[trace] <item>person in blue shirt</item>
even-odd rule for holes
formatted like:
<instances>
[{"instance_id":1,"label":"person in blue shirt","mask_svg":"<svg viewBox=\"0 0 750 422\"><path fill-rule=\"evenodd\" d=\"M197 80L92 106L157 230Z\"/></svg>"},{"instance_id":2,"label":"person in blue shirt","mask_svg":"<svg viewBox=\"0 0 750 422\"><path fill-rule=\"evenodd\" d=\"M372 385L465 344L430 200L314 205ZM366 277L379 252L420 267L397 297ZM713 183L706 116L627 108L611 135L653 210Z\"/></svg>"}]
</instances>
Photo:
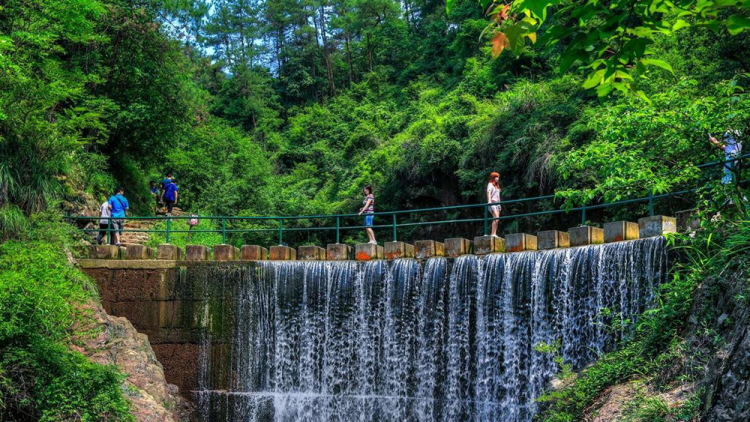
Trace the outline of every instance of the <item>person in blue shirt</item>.
<instances>
[{"instance_id":1,"label":"person in blue shirt","mask_svg":"<svg viewBox=\"0 0 750 422\"><path fill-rule=\"evenodd\" d=\"M740 134L738 131L728 128L725 132L721 141L709 134L709 140L718 148L723 150L725 156L724 175L722 179L722 184L729 184L733 183L737 164L735 160L741 155L742 145L738 140Z\"/></svg>"},{"instance_id":2,"label":"person in blue shirt","mask_svg":"<svg viewBox=\"0 0 750 422\"><path fill-rule=\"evenodd\" d=\"M173 175L171 172L167 173L165 179L163 179L160 183L160 187L159 198L162 199L167 186L172 183L173 177Z\"/></svg>"},{"instance_id":3,"label":"person in blue shirt","mask_svg":"<svg viewBox=\"0 0 750 422\"><path fill-rule=\"evenodd\" d=\"M156 208L157 212L161 207L161 198L160 189L156 186L156 182L152 180L149 183L149 190L151 194L155 201Z\"/></svg>"},{"instance_id":4,"label":"person in blue shirt","mask_svg":"<svg viewBox=\"0 0 750 422\"><path fill-rule=\"evenodd\" d=\"M126 213L129 207L128 201L124 196L124 188L118 187L115 194L109 198L108 203L111 211L112 221L112 228L115 238L115 244L119 246L120 244L120 239L125 222Z\"/></svg>"},{"instance_id":5,"label":"person in blue shirt","mask_svg":"<svg viewBox=\"0 0 750 422\"><path fill-rule=\"evenodd\" d=\"M167 208L167 215L171 215L174 205L176 205L178 197L178 188L176 180L171 180L170 184L166 185L163 195L164 202Z\"/></svg>"}]
</instances>

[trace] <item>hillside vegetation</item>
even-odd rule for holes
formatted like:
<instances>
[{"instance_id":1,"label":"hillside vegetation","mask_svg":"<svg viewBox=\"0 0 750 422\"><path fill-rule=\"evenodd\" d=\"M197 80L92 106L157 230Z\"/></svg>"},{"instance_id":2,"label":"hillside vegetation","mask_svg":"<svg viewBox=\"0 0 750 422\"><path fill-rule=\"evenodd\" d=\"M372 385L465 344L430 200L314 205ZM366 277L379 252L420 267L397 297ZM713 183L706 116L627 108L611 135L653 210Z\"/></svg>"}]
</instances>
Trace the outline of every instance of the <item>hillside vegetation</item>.
<instances>
[{"instance_id":1,"label":"hillside vegetation","mask_svg":"<svg viewBox=\"0 0 750 422\"><path fill-rule=\"evenodd\" d=\"M737 187L719 187L720 169L700 170L695 165L724 158L707 140L708 132L720 136L727 127L750 134L750 35L743 28L748 8L734 3L712 14L716 25L663 11L654 12L669 26L683 29L655 36L647 51L669 64L641 69L632 86L640 95L615 90L605 97L586 87L590 70L582 60L560 73L561 59L573 41L565 38L545 49L528 46L492 59L493 44L480 36L489 22L475 2L452 2L450 15L441 0L259 0L177 1L153 0L5 0L0 7L0 228L4 242L0 249L0 413L14 420L128 420L128 406L119 389L123 375L111 368L93 364L68 349L75 319L86 318L75 305L92 296L79 272L60 262L72 235L58 217L86 202L95 204L123 185L135 216L154 213L147 183L172 170L180 184L180 208L205 215L294 215L357 212L364 184L374 185L378 211L483 202L488 173L500 171L505 199L554 194L557 199L508 207L506 212L517 213L622 199L705 185L706 191L656 203L656 212L669 213L697 205L709 207L734 199L723 219L745 221L742 196ZM647 319L635 342L592 369L572 391L558 393L545 419L576 420L603 388L630 378L644 365L661 365L664 347L680 343L697 276L680 275L665 296L664 309ZM579 213L505 221L500 231L564 229L581 223ZM473 237L481 225L444 225L402 230L400 238ZM541 29L581 24L576 2L560 2ZM635 204L588 213L592 222L645 216L647 204ZM333 233L295 232L284 236L291 245L332 242ZM230 235L230 243L272 244L275 233ZM403 217L414 220L475 216L478 210ZM364 233L347 232L343 242L362 241ZM331 225L329 220L300 220L299 225ZM585 24L596 29L603 24L594 17ZM232 223L229 228L250 227L250 223ZM276 228L275 221L252 226Z\"/></svg>"}]
</instances>

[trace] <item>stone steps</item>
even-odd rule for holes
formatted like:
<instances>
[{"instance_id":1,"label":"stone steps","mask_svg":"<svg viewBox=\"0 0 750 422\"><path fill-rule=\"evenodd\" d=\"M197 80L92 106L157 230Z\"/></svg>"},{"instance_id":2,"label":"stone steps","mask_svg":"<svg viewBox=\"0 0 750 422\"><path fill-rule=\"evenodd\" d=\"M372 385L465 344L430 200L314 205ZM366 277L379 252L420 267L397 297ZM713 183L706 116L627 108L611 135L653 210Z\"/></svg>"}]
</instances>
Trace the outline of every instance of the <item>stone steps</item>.
<instances>
[{"instance_id":1,"label":"stone steps","mask_svg":"<svg viewBox=\"0 0 750 422\"><path fill-rule=\"evenodd\" d=\"M162 259L185 259L189 261L227 261L242 260L246 261L263 260L359 260L363 261L381 259L414 258L422 260L434 257L456 257L468 254L484 255L492 253L510 253L592 245L647 238L677 232L676 218L658 215L639 219L638 223L623 221L606 223L603 228L584 226L575 227L566 232L554 230L538 232L537 234L521 233L508 234L504 238L488 236L478 236L471 240L463 238L451 238L441 242L433 240L418 240L413 245L405 242L386 242L384 246L372 244L359 244L354 247L342 244L328 244L327 248L311 245L301 246L297 249L286 246L273 246L269 249L256 245L243 245L241 249L228 245L217 245L213 249L202 245L187 245L185 252L171 245L161 245L155 250L144 250L140 248L128 252L127 247L105 246L91 247L91 259L150 259L158 257ZM125 243L139 245L148 241L148 233L125 233L123 239L133 240Z\"/></svg>"}]
</instances>

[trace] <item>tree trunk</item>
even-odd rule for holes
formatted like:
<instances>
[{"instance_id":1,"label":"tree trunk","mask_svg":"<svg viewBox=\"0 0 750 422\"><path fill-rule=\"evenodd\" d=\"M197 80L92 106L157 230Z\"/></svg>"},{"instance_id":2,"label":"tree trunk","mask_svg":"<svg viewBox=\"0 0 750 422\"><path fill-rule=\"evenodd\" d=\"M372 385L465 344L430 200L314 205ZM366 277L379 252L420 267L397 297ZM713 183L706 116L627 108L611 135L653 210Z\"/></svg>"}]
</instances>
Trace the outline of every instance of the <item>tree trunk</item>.
<instances>
[{"instance_id":1,"label":"tree trunk","mask_svg":"<svg viewBox=\"0 0 750 422\"><path fill-rule=\"evenodd\" d=\"M336 91L334 77L330 56L330 52L329 47L327 42L325 18L324 7L321 3L320 12L320 28L322 37L324 53L326 64L328 76L329 83L329 87L331 96L336 96Z\"/></svg>"},{"instance_id":2,"label":"tree trunk","mask_svg":"<svg viewBox=\"0 0 750 422\"><path fill-rule=\"evenodd\" d=\"M366 46L368 54L369 67L369 71L372 72L373 70L373 57L371 45L370 36L369 31L366 35Z\"/></svg>"},{"instance_id":3,"label":"tree trunk","mask_svg":"<svg viewBox=\"0 0 750 422\"><path fill-rule=\"evenodd\" d=\"M346 32L345 35L345 39L347 59L349 71L349 85L350 89L353 82L353 71L351 55L350 44L350 36L348 32Z\"/></svg>"}]
</instances>

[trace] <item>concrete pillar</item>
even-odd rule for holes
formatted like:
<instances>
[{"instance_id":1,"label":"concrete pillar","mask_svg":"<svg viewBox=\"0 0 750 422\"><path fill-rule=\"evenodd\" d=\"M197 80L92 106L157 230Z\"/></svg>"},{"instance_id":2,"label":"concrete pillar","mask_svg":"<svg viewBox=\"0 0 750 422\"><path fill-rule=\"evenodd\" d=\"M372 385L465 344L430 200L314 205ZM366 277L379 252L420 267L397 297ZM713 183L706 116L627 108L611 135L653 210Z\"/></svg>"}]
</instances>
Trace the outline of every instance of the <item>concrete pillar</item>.
<instances>
[{"instance_id":1,"label":"concrete pillar","mask_svg":"<svg viewBox=\"0 0 750 422\"><path fill-rule=\"evenodd\" d=\"M90 245L89 250L89 257L93 259L120 259L120 248L115 245Z\"/></svg>"},{"instance_id":2,"label":"concrete pillar","mask_svg":"<svg viewBox=\"0 0 750 422\"><path fill-rule=\"evenodd\" d=\"M129 260L144 260L151 259L152 255L151 248L138 244L130 244L125 250L125 254L124 259Z\"/></svg>"},{"instance_id":3,"label":"concrete pillar","mask_svg":"<svg viewBox=\"0 0 750 422\"><path fill-rule=\"evenodd\" d=\"M500 237L485 235L487 236L478 236L474 238L474 253L477 255L486 255L484 254L503 252L505 251L505 239Z\"/></svg>"},{"instance_id":4,"label":"concrete pillar","mask_svg":"<svg viewBox=\"0 0 750 422\"><path fill-rule=\"evenodd\" d=\"M297 252L297 256L299 260L326 260L326 250L321 247L313 245L307 245L298 247Z\"/></svg>"},{"instance_id":5,"label":"concrete pillar","mask_svg":"<svg viewBox=\"0 0 750 422\"><path fill-rule=\"evenodd\" d=\"M677 228L676 223L676 219L673 217L658 215L655 216L645 217L638 220L640 238L643 238L656 236L660 236L666 233L676 233Z\"/></svg>"},{"instance_id":6,"label":"concrete pillar","mask_svg":"<svg viewBox=\"0 0 750 422\"><path fill-rule=\"evenodd\" d=\"M444 256L444 244L433 240L419 240L415 242L415 258L420 259L426 259L432 257L440 257Z\"/></svg>"},{"instance_id":7,"label":"concrete pillar","mask_svg":"<svg viewBox=\"0 0 750 422\"><path fill-rule=\"evenodd\" d=\"M239 249L232 245L225 244L221 244L214 247L213 253L214 257L214 261L231 261L239 259Z\"/></svg>"},{"instance_id":8,"label":"concrete pillar","mask_svg":"<svg viewBox=\"0 0 750 422\"><path fill-rule=\"evenodd\" d=\"M637 223L625 221L617 221L615 222L609 222L604 224L604 242L609 243L628 240L634 240L639 238L639 227Z\"/></svg>"},{"instance_id":9,"label":"concrete pillar","mask_svg":"<svg viewBox=\"0 0 750 422\"><path fill-rule=\"evenodd\" d=\"M264 247L257 245L242 245L241 250L241 260L245 261L249 261L268 260L269 256L268 249Z\"/></svg>"},{"instance_id":10,"label":"concrete pillar","mask_svg":"<svg viewBox=\"0 0 750 422\"><path fill-rule=\"evenodd\" d=\"M326 255L327 260L347 260L352 259L352 247L346 244L336 243L338 244L327 244Z\"/></svg>"},{"instance_id":11,"label":"concrete pillar","mask_svg":"<svg viewBox=\"0 0 750 422\"><path fill-rule=\"evenodd\" d=\"M533 235L525 233L515 233L513 234L508 234L505 239L506 249L507 252L513 252L530 251L537 250L537 237Z\"/></svg>"},{"instance_id":12,"label":"concrete pillar","mask_svg":"<svg viewBox=\"0 0 750 422\"><path fill-rule=\"evenodd\" d=\"M209 259L210 252L207 246L203 245L186 245L185 252L186 260L191 261L204 261Z\"/></svg>"},{"instance_id":13,"label":"concrete pillar","mask_svg":"<svg viewBox=\"0 0 750 422\"><path fill-rule=\"evenodd\" d=\"M462 238L450 238L445 240L445 255L454 258L463 255L471 253L471 243L468 239Z\"/></svg>"},{"instance_id":14,"label":"concrete pillar","mask_svg":"<svg viewBox=\"0 0 750 422\"><path fill-rule=\"evenodd\" d=\"M537 233L538 250L545 250L570 247L570 236L568 232L566 232L555 230L550 230L546 231L542 231Z\"/></svg>"},{"instance_id":15,"label":"concrete pillar","mask_svg":"<svg viewBox=\"0 0 750 422\"><path fill-rule=\"evenodd\" d=\"M385 258L389 260L403 258L414 258L414 245L398 241L393 242L386 242L384 250Z\"/></svg>"},{"instance_id":16,"label":"concrete pillar","mask_svg":"<svg viewBox=\"0 0 750 422\"><path fill-rule=\"evenodd\" d=\"M602 244L604 241L604 231L600 228L589 226L580 226L580 227L569 228L570 242L570 246L581 246L597 244Z\"/></svg>"},{"instance_id":17,"label":"concrete pillar","mask_svg":"<svg viewBox=\"0 0 750 422\"><path fill-rule=\"evenodd\" d=\"M678 232L687 232L696 231L700 229L700 220L698 216L698 212L696 209L686 210L675 212L676 224Z\"/></svg>"},{"instance_id":18,"label":"concrete pillar","mask_svg":"<svg viewBox=\"0 0 750 422\"><path fill-rule=\"evenodd\" d=\"M364 261L383 258L383 247L375 244L365 243L367 244L357 244L355 248L355 254L356 260Z\"/></svg>"},{"instance_id":19,"label":"concrete pillar","mask_svg":"<svg viewBox=\"0 0 750 422\"><path fill-rule=\"evenodd\" d=\"M183 250L175 245L167 244L161 244L157 246L156 255L156 259L161 260L182 260L184 257Z\"/></svg>"},{"instance_id":20,"label":"concrete pillar","mask_svg":"<svg viewBox=\"0 0 750 422\"><path fill-rule=\"evenodd\" d=\"M286 246L271 246L270 251L270 260L296 260L296 249Z\"/></svg>"}]
</instances>

